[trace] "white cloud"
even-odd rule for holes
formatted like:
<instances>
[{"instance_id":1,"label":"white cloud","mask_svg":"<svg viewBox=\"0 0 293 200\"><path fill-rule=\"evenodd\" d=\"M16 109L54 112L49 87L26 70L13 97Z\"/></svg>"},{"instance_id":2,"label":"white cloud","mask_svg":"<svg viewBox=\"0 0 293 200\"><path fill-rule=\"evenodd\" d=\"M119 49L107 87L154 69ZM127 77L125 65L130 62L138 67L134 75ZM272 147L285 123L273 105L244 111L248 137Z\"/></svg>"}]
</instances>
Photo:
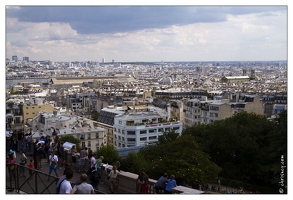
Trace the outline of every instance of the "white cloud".
<instances>
[{"instance_id":1,"label":"white cloud","mask_svg":"<svg viewBox=\"0 0 293 200\"><path fill-rule=\"evenodd\" d=\"M25 56L29 56L31 60L73 61L80 60L101 60L102 57L108 60L114 59L117 61L182 61L186 60L190 61L227 60L271 60L286 59L287 38L286 15L283 11L278 11L265 14L228 15L227 21L210 23L198 23L181 26L174 25L167 28L157 29L146 29L137 31L108 34L78 34L68 23L48 22L35 23L29 22L19 22L17 19L7 18L6 57L9 58L17 53L19 57ZM28 43L26 48L24 43Z\"/></svg>"}]
</instances>

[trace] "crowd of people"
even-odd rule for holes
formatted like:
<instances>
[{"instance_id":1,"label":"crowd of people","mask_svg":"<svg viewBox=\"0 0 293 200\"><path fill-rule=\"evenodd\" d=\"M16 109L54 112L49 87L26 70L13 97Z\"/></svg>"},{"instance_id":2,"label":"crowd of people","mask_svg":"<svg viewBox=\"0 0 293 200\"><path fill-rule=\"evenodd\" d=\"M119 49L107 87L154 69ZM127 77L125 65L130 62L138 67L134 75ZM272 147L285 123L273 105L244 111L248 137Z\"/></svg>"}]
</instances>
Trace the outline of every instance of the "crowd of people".
<instances>
[{"instance_id":1,"label":"crowd of people","mask_svg":"<svg viewBox=\"0 0 293 200\"><path fill-rule=\"evenodd\" d=\"M49 165L48 172L48 179L49 181L53 171L54 175L59 178L57 185L60 184L60 189L57 193L77 193L75 194L96 193L99 189L99 184L103 183L101 178L102 176L103 162L104 158L102 155L98 156L91 150L85 147L78 153L75 145L68 151L64 149L63 143L56 135L53 139L50 136L42 137L38 140L34 142L31 138L32 134L24 134L21 132L14 132L10 139L9 152L7 159L7 163L12 164L18 163L15 152L19 152L20 157L19 160L21 176L25 176L25 166L29 168L29 178L34 178L31 176L33 169L41 170L43 168L42 164L42 160L45 159ZM155 185L156 193L158 194L163 193L167 194L171 193L172 188L177 186L175 176L171 174L170 179L166 173L160 177ZM118 160L107 173L107 175L109 182L109 189L111 193L114 193L115 184L117 183L117 179L119 175L121 166ZM137 179L137 193L145 194L149 193L149 177L143 168ZM70 184L74 172L81 173L80 180L74 183L74 186ZM13 167L9 169L10 178L15 179L15 175ZM57 172L64 168L63 173ZM28 159L28 155L32 157L32 159Z\"/></svg>"}]
</instances>

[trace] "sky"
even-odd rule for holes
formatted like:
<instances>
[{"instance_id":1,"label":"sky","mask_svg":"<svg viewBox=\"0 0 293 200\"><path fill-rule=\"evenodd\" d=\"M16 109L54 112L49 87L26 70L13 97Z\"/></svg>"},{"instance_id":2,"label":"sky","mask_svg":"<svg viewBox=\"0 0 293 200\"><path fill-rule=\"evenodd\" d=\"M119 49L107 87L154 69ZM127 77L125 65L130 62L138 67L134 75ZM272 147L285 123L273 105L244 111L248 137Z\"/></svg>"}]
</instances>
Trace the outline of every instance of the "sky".
<instances>
[{"instance_id":1,"label":"sky","mask_svg":"<svg viewBox=\"0 0 293 200\"><path fill-rule=\"evenodd\" d=\"M56 4L43 6L35 6L39 4L28 6L17 6L18 4L7 3L5 7L5 44L6 58L11 60L13 55L17 55L19 60L26 56L33 60L39 60L64 61L68 62L75 61L94 61L101 62L103 58L108 62L129 62L192 61L250 61L287 60L288 52L288 8L286 4L280 5L237 5L233 4L223 5L164 5L102 5L98 6L92 5L88 6L80 5L75 6L65 5L61 6Z\"/></svg>"}]
</instances>

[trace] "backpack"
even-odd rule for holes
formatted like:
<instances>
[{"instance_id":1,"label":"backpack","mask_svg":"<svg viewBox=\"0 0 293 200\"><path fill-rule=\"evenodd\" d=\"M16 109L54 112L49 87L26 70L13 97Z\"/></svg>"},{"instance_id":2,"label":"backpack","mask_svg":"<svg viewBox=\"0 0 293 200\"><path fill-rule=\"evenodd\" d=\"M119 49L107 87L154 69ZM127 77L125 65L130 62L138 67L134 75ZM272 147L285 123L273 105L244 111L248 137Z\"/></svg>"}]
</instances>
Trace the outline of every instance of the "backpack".
<instances>
[{"instance_id":1,"label":"backpack","mask_svg":"<svg viewBox=\"0 0 293 200\"><path fill-rule=\"evenodd\" d=\"M100 178L100 176L98 172L97 171L93 171L91 177L91 181L95 182L99 182Z\"/></svg>"},{"instance_id":2,"label":"backpack","mask_svg":"<svg viewBox=\"0 0 293 200\"><path fill-rule=\"evenodd\" d=\"M60 179L57 181L56 186L56 194L59 194L62 182L67 178L64 177L62 181L61 179L61 181L58 185L58 183Z\"/></svg>"},{"instance_id":3,"label":"backpack","mask_svg":"<svg viewBox=\"0 0 293 200\"><path fill-rule=\"evenodd\" d=\"M50 166L54 169L57 165L57 161L53 158L53 161L51 161L51 165Z\"/></svg>"}]
</instances>

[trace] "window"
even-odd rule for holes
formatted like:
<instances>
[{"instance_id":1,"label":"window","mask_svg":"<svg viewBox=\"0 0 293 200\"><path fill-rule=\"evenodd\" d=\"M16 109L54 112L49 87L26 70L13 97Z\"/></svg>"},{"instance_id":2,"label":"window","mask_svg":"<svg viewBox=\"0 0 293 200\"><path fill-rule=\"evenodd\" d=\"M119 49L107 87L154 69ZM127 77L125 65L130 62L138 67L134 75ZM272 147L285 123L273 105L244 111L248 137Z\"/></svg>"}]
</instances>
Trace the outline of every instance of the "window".
<instances>
[{"instance_id":1,"label":"window","mask_svg":"<svg viewBox=\"0 0 293 200\"><path fill-rule=\"evenodd\" d=\"M88 139L91 139L91 134L89 133L88 135Z\"/></svg>"},{"instance_id":2,"label":"window","mask_svg":"<svg viewBox=\"0 0 293 200\"><path fill-rule=\"evenodd\" d=\"M99 140L96 140L96 146L99 146Z\"/></svg>"},{"instance_id":3,"label":"window","mask_svg":"<svg viewBox=\"0 0 293 200\"><path fill-rule=\"evenodd\" d=\"M135 131L127 131L127 134L130 135L135 135Z\"/></svg>"},{"instance_id":4,"label":"window","mask_svg":"<svg viewBox=\"0 0 293 200\"><path fill-rule=\"evenodd\" d=\"M125 130L122 130L122 134L125 134Z\"/></svg>"},{"instance_id":5,"label":"window","mask_svg":"<svg viewBox=\"0 0 293 200\"><path fill-rule=\"evenodd\" d=\"M132 141L136 141L136 139L134 138L127 138L127 141L131 142Z\"/></svg>"},{"instance_id":6,"label":"window","mask_svg":"<svg viewBox=\"0 0 293 200\"><path fill-rule=\"evenodd\" d=\"M219 107L217 106L210 106L210 110L219 111Z\"/></svg>"},{"instance_id":7,"label":"window","mask_svg":"<svg viewBox=\"0 0 293 200\"><path fill-rule=\"evenodd\" d=\"M140 130L140 134L146 134L146 130L142 130L141 132Z\"/></svg>"},{"instance_id":8,"label":"window","mask_svg":"<svg viewBox=\"0 0 293 200\"><path fill-rule=\"evenodd\" d=\"M140 137L140 141L146 141L148 139L146 137L142 137L141 139Z\"/></svg>"},{"instance_id":9,"label":"window","mask_svg":"<svg viewBox=\"0 0 293 200\"><path fill-rule=\"evenodd\" d=\"M15 119L15 123L20 123L20 117L16 117Z\"/></svg>"},{"instance_id":10,"label":"window","mask_svg":"<svg viewBox=\"0 0 293 200\"><path fill-rule=\"evenodd\" d=\"M88 147L91 147L91 141L88 141Z\"/></svg>"},{"instance_id":11,"label":"window","mask_svg":"<svg viewBox=\"0 0 293 200\"><path fill-rule=\"evenodd\" d=\"M162 128L158 128L158 132L163 132L163 129Z\"/></svg>"},{"instance_id":12,"label":"window","mask_svg":"<svg viewBox=\"0 0 293 200\"><path fill-rule=\"evenodd\" d=\"M173 130L179 130L179 127L173 127Z\"/></svg>"},{"instance_id":13,"label":"window","mask_svg":"<svg viewBox=\"0 0 293 200\"><path fill-rule=\"evenodd\" d=\"M122 124L122 122L123 121L119 120L119 124Z\"/></svg>"},{"instance_id":14,"label":"window","mask_svg":"<svg viewBox=\"0 0 293 200\"><path fill-rule=\"evenodd\" d=\"M149 133L155 133L156 131L156 129L151 129L150 128Z\"/></svg>"},{"instance_id":15,"label":"window","mask_svg":"<svg viewBox=\"0 0 293 200\"><path fill-rule=\"evenodd\" d=\"M149 137L149 140L153 140L157 139L157 136L153 136Z\"/></svg>"}]
</instances>

